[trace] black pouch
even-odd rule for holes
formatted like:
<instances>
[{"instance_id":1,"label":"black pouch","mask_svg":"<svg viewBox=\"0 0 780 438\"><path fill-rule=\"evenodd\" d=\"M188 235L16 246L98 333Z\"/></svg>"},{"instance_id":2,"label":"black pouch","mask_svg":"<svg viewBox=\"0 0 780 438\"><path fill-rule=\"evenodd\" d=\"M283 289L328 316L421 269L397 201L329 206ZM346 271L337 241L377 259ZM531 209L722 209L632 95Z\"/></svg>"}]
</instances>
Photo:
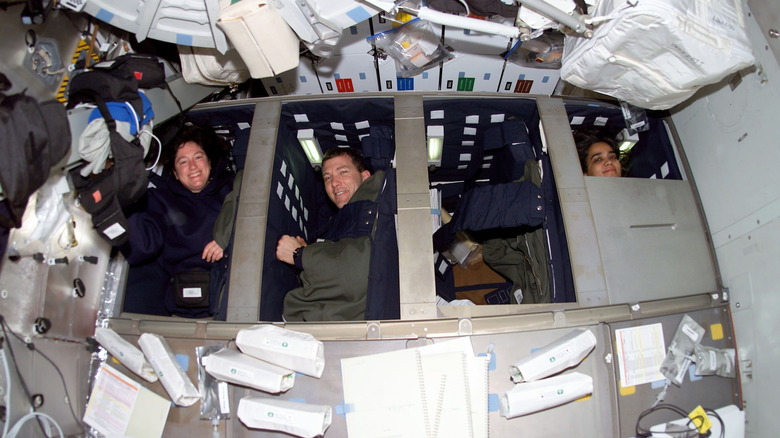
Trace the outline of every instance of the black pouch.
<instances>
[{"instance_id":1,"label":"black pouch","mask_svg":"<svg viewBox=\"0 0 780 438\"><path fill-rule=\"evenodd\" d=\"M165 71L162 62L157 58L153 56L135 53L128 53L114 59L108 70L116 72L123 76L129 74L137 79L138 88L146 89L155 88L163 88L166 84Z\"/></svg>"},{"instance_id":2,"label":"black pouch","mask_svg":"<svg viewBox=\"0 0 780 438\"><path fill-rule=\"evenodd\" d=\"M188 271L177 274L174 278L174 302L177 307L188 308L209 307L209 294L210 272L204 271Z\"/></svg>"}]
</instances>

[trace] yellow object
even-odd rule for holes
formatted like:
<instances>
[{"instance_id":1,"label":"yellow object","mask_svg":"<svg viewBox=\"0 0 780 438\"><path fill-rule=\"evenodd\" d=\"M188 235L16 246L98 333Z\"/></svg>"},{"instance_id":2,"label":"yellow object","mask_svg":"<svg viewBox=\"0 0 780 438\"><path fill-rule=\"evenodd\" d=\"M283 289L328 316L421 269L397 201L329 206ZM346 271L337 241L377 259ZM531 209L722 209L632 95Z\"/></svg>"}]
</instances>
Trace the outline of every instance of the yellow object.
<instances>
[{"instance_id":1,"label":"yellow object","mask_svg":"<svg viewBox=\"0 0 780 438\"><path fill-rule=\"evenodd\" d=\"M723 338L724 337L723 328L723 327L721 323L718 323L710 325L710 330L711 336L713 340L719 340Z\"/></svg>"},{"instance_id":2,"label":"yellow object","mask_svg":"<svg viewBox=\"0 0 780 438\"><path fill-rule=\"evenodd\" d=\"M410 45L409 41L405 40L401 43L404 49L408 49L410 46Z\"/></svg>"},{"instance_id":3,"label":"yellow object","mask_svg":"<svg viewBox=\"0 0 780 438\"><path fill-rule=\"evenodd\" d=\"M415 17L408 13L404 12L400 12L396 15L395 19L404 23L406 23L410 21ZM391 27L396 28L401 26L404 24L393 22Z\"/></svg>"},{"instance_id":4,"label":"yellow object","mask_svg":"<svg viewBox=\"0 0 780 438\"><path fill-rule=\"evenodd\" d=\"M622 385L621 384L620 391L620 395L622 396L626 396L635 394L636 390L635 386L622 387Z\"/></svg>"},{"instance_id":5,"label":"yellow object","mask_svg":"<svg viewBox=\"0 0 780 438\"><path fill-rule=\"evenodd\" d=\"M586 401L590 399L591 398L591 394L589 394L587 395L575 400L575 402L584 401Z\"/></svg>"},{"instance_id":6,"label":"yellow object","mask_svg":"<svg viewBox=\"0 0 780 438\"><path fill-rule=\"evenodd\" d=\"M712 427L712 424L703 408L699 404L688 416L692 421L699 431L700 434L706 434L708 430Z\"/></svg>"}]
</instances>

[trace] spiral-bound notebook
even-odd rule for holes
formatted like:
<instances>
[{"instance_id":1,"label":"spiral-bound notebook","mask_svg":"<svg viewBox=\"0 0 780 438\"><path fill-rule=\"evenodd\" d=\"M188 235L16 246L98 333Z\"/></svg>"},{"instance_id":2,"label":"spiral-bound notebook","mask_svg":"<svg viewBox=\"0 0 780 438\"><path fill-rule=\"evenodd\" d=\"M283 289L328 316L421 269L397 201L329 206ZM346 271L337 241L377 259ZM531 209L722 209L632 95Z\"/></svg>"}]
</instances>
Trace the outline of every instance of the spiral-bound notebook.
<instances>
[{"instance_id":1,"label":"spiral-bound notebook","mask_svg":"<svg viewBox=\"0 0 780 438\"><path fill-rule=\"evenodd\" d=\"M469 338L460 338L455 340L424 347L345 359L341 360L346 419L349 437L415 437L436 438L465 437L488 438L487 378L488 358L475 356Z\"/></svg>"}]
</instances>

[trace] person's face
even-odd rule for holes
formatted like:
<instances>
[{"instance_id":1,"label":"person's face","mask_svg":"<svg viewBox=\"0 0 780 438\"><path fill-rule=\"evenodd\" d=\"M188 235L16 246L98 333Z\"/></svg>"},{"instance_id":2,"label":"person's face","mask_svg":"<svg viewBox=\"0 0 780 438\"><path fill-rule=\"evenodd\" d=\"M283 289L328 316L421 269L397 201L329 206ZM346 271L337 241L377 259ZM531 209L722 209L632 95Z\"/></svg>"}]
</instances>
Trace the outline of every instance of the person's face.
<instances>
[{"instance_id":1,"label":"person's face","mask_svg":"<svg viewBox=\"0 0 780 438\"><path fill-rule=\"evenodd\" d=\"M591 176L621 177L621 165L616 154L613 152L612 148L609 144L602 142L597 142L590 146L586 162L587 168L585 175Z\"/></svg>"},{"instance_id":2,"label":"person's face","mask_svg":"<svg viewBox=\"0 0 780 438\"><path fill-rule=\"evenodd\" d=\"M179 147L176 154L174 162L174 175L184 187L194 193L198 193L207 185L210 175L210 162L203 148L194 142L190 141Z\"/></svg>"},{"instance_id":3,"label":"person's face","mask_svg":"<svg viewBox=\"0 0 780 438\"><path fill-rule=\"evenodd\" d=\"M333 203L340 209L347 204L361 184L370 176L370 172L366 170L359 172L349 156L337 156L327 160L323 165L322 172L326 193Z\"/></svg>"}]
</instances>

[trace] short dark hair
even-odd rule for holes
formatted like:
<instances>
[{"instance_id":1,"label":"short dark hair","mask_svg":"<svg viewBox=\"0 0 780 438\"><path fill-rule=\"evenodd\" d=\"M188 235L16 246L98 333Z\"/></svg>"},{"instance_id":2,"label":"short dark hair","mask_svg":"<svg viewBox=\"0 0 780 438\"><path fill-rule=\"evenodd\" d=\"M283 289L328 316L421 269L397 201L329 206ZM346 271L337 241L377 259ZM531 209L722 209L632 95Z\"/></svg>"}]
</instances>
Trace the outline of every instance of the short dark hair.
<instances>
[{"instance_id":1,"label":"short dark hair","mask_svg":"<svg viewBox=\"0 0 780 438\"><path fill-rule=\"evenodd\" d=\"M576 131L573 134L583 173L587 173L587 159L590 147L596 143L602 142L608 144L616 155L618 160L620 159L620 150L615 139L609 136L593 131Z\"/></svg>"},{"instance_id":2,"label":"short dark hair","mask_svg":"<svg viewBox=\"0 0 780 438\"><path fill-rule=\"evenodd\" d=\"M212 167L216 166L220 161L228 156L229 146L226 140L220 136L210 127L189 124L185 124L177 134L173 141L163 148L162 157L162 162L165 172L172 175L174 170L175 165L174 161L178 150L186 143L193 142L199 145L205 152L210 162Z\"/></svg>"},{"instance_id":3,"label":"short dark hair","mask_svg":"<svg viewBox=\"0 0 780 438\"><path fill-rule=\"evenodd\" d=\"M366 164L361 153L355 149L349 148L345 148L335 147L329 149L324 153L321 164L324 166L325 162L332 158L342 156L346 156L350 158L355 166L360 173L368 169Z\"/></svg>"}]
</instances>

